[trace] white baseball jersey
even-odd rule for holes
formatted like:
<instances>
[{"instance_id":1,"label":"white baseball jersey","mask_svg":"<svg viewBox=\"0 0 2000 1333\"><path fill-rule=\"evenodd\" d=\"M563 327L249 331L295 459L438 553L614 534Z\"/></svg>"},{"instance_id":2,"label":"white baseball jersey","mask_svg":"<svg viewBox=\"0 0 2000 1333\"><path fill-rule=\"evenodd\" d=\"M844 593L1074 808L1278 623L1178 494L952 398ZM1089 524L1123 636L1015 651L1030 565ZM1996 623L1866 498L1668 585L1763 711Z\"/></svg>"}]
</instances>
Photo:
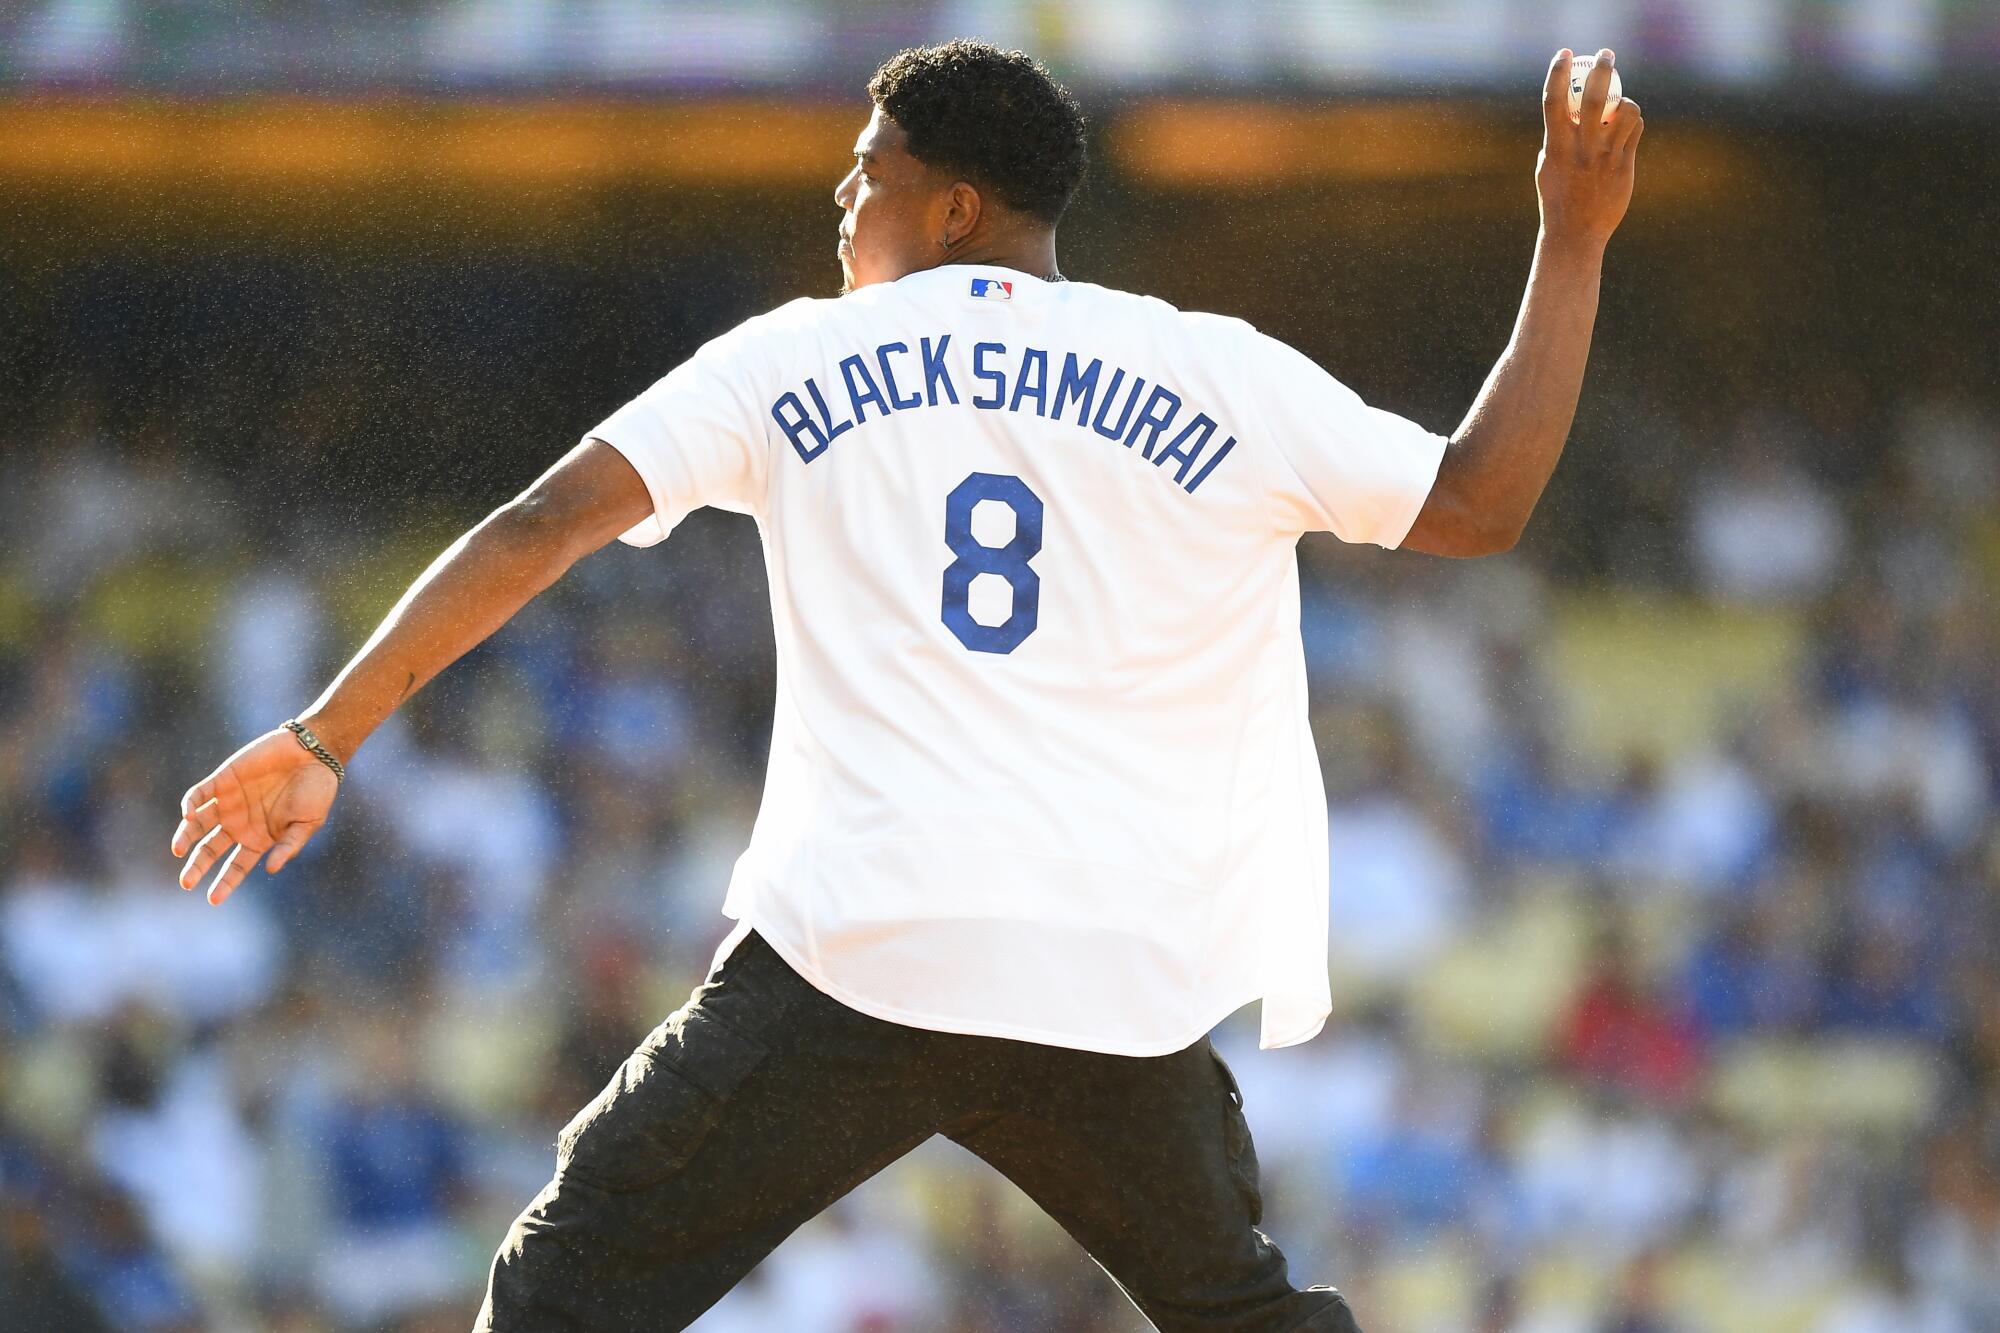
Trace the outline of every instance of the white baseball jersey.
<instances>
[{"instance_id":1,"label":"white baseball jersey","mask_svg":"<svg viewBox=\"0 0 2000 1333\"><path fill-rule=\"evenodd\" d=\"M1317 1034L1327 1014L1327 812L1307 711L1295 542L1309 530L1395 547L1427 498L1446 440L1364 402L1303 355L1234 318L1181 312L1161 300L989 266L946 265L834 299L799 299L718 337L591 432L632 461L657 510L621 540L649 546L703 504L754 515L767 561L777 652L777 701L764 800L722 908L738 921L717 961L752 927L815 986L856 1010L907 1025L1130 1055L1161 1055L1190 1045L1236 1008L1261 997L1263 1046L1293 1044Z\"/></svg>"}]
</instances>

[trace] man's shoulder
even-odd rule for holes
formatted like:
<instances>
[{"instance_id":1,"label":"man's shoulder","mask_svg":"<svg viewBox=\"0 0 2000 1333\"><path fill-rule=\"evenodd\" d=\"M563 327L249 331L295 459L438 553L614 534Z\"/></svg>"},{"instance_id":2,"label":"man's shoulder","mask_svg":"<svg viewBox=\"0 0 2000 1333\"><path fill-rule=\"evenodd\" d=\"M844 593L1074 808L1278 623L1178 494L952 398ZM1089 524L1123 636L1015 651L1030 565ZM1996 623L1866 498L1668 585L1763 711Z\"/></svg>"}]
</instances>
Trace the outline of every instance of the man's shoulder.
<instances>
[{"instance_id":1,"label":"man's shoulder","mask_svg":"<svg viewBox=\"0 0 2000 1333\"><path fill-rule=\"evenodd\" d=\"M875 284L835 297L798 297L743 321L714 341L742 352L775 350L790 344L815 341L830 330L864 331L913 310L937 309L936 270L925 270L929 280L921 285L904 282ZM1091 321L1110 320L1171 332L1211 347L1239 346L1260 336L1254 326L1240 317L1208 311L1185 310L1158 296L1086 281L1041 283L1042 295L1087 312Z\"/></svg>"},{"instance_id":2,"label":"man's shoulder","mask_svg":"<svg viewBox=\"0 0 2000 1333\"><path fill-rule=\"evenodd\" d=\"M746 318L708 340L695 353L690 364L709 366L722 373L751 373L774 358L782 359L786 348L810 337L813 330L823 322L823 308L834 303L823 299L800 297Z\"/></svg>"},{"instance_id":3,"label":"man's shoulder","mask_svg":"<svg viewBox=\"0 0 2000 1333\"><path fill-rule=\"evenodd\" d=\"M801 296L785 302L777 307L745 319L723 336L751 339L786 335L807 329L822 321L837 302L831 299Z\"/></svg>"},{"instance_id":4,"label":"man's shoulder","mask_svg":"<svg viewBox=\"0 0 2000 1333\"><path fill-rule=\"evenodd\" d=\"M1255 332L1254 327L1239 317L1206 311L1184 309L1159 296L1088 282L1070 282L1062 284L1064 291L1090 302L1120 309L1132 318L1183 329L1197 336L1220 336L1232 338Z\"/></svg>"},{"instance_id":5,"label":"man's shoulder","mask_svg":"<svg viewBox=\"0 0 2000 1333\"><path fill-rule=\"evenodd\" d=\"M829 331L854 331L869 328L900 303L893 284L877 284L835 297L800 296L741 322L717 340L729 340L741 348L780 348L793 343L815 341Z\"/></svg>"}]
</instances>

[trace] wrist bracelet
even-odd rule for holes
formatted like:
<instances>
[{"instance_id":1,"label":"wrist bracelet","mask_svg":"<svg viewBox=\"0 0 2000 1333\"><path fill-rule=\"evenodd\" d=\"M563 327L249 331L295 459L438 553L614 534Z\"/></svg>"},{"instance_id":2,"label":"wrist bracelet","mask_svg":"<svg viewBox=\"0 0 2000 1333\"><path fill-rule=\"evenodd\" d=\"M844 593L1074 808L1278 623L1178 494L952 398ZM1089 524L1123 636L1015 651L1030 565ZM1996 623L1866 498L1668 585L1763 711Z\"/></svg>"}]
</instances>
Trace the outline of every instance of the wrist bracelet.
<instances>
[{"instance_id":1,"label":"wrist bracelet","mask_svg":"<svg viewBox=\"0 0 2000 1333\"><path fill-rule=\"evenodd\" d=\"M295 719L282 723L283 728L292 732L304 748L332 770L338 782L344 782L345 773L343 764L324 746L310 729Z\"/></svg>"}]
</instances>

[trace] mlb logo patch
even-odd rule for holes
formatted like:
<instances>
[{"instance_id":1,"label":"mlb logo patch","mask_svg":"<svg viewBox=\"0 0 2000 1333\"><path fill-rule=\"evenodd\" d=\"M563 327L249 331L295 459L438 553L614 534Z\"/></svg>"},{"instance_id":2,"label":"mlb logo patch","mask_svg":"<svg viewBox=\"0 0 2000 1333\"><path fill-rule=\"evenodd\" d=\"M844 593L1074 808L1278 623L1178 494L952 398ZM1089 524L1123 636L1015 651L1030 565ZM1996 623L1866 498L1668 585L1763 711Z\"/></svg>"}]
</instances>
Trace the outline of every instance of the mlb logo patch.
<instances>
[{"instance_id":1,"label":"mlb logo patch","mask_svg":"<svg viewBox=\"0 0 2000 1333\"><path fill-rule=\"evenodd\" d=\"M1011 300L1012 292L1012 285L1009 281L980 277L975 277L970 280L970 296L977 299L1004 301Z\"/></svg>"}]
</instances>

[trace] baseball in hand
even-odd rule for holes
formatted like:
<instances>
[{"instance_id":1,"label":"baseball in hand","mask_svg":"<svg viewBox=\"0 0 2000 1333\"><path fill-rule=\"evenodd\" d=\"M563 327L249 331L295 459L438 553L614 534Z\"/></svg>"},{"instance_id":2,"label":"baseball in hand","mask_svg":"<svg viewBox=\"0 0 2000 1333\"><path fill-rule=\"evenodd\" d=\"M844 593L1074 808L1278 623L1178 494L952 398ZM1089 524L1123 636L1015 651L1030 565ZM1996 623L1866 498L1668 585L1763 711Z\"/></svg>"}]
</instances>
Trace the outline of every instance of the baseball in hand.
<instances>
[{"instance_id":1,"label":"baseball in hand","mask_svg":"<svg viewBox=\"0 0 2000 1333\"><path fill-rule=\"evenodd\" d=\"M1571 120L1575 123L1581 123L1581 102L1585 80L1598 61L1595 55L1577 55L1572 58L1569 80L1568 107ZM1603 120L1608 123L1622 98L1622 86L1618 71L1614 65L1604 108Z\"/></svg>"}]
</instances>

